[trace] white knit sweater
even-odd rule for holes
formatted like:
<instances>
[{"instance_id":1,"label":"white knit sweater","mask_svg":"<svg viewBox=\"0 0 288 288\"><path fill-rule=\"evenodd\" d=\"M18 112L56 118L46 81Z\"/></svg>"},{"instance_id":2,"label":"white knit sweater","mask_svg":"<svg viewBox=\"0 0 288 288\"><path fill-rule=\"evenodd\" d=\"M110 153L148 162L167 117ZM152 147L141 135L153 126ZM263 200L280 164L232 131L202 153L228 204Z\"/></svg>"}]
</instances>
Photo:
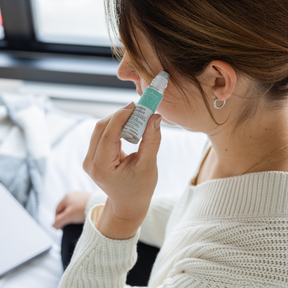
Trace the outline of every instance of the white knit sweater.
<instances>
[{"instance_id":1,"label":"white knit sweater","mask_svg":"<svg viewBox=\"0 0 288 288\"><path fill-rule=\"evenodd\" d=\"M141 240L151 245L162 246L153 268L148 287L167 288L218 287L216 288L259 287L288 287L288 172L272 172L247 173L246 175L208 181L196 186L190 185L174 206L176 199L160 197L154 198L140 231L133 238L126 240L112 240L105 237L94 227L103 206L99 205L90 209L85 224L83 233L77 245L70 264L63 275L59 287L79 287L124 288L127 272L132 268L137 258L136 245L139 235ZM95 195L90 200L88 206L96 202L103 202L103 196Z\"/></svg>"}]
</instances>

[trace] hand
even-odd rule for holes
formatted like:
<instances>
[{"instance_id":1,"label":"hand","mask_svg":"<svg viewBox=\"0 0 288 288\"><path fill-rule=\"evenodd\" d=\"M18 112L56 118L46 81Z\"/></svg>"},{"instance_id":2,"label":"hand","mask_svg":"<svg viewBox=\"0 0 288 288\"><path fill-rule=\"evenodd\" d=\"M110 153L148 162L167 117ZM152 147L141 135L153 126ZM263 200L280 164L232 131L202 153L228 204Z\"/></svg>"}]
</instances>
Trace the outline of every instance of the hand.
<instances>
[{"instance_id":1,"label":"hand","mask_svg":"<svg viewBox=\"0 0 288 288\"><path fill-rule=\"evenodd\" d=\"M71 223L75 224L84 223L85 221L85 214L84 214L87 201L91 195L91 193L81 192L69 192L71 193L67 193L65 197L60 201L56 209L55 217L55 221L53 225L52 226L57 229L63 229L64 226Z\"/></svg>"},{"instance_id":2,"label":"hand","mask_svg":"<svg viewBox=\"0 0 288 288\"><path fill-rule=\"evenodd\" d=\"M99 220L104 214L107 220L103 221L107 224L112 218L125 221L135 225L139 227L144 219L147 213L153 193L157 183L158 175L156 160L161 138L160 127L161 115L152 115L149 121L141 142L139 148L138 152L128 155L125 154L121 149L120 133L131 114L135 106L132 102L131 104L117 111L114 115L97 122L96 127L92 135L88 151L85 159L83 163L83 167L93 180L108 196L104 209Z\"/></svg>"}]
</instances>

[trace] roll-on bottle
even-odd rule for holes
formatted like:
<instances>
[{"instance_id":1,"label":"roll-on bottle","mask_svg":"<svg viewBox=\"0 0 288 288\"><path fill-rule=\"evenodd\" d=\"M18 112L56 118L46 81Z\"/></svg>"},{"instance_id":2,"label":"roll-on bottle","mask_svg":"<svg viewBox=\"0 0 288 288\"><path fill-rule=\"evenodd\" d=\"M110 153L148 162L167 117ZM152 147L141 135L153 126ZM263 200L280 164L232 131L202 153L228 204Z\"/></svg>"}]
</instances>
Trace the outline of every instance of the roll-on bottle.
<instances>
[{"instance_id":1,"label":"roll-on bottle","mask_svg":"<svg viewBox=\"0 0 288 288\"><path fill-rule=\"evenodd\" d=\"M150 118L154 113L159 105L164 96L164 92L167 86L169 77L168 73L164 71L160 71L158 75L153 79L151 83L144 91L132 114L131 115L120 134L122 138L134 144L137 144L141 138L146 128L148 122Z\"/></svg>"}]
</instances>

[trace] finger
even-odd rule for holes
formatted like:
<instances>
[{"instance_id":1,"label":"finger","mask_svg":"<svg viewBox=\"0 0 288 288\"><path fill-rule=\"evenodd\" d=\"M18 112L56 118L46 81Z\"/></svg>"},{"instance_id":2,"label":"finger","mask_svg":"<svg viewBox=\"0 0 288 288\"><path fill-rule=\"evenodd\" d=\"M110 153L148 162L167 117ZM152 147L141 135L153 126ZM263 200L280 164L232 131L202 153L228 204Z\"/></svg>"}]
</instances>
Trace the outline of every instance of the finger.
<instances>
[{"instance_id":1,"label":"finger","mask_svg":"<svg viewBox=\"0 0 288 288\"><path fill-rule=\"evenodd\" d=\"M58 204L56 208L55 214L56 216L60 213L66 208L67 204L67 197L65 196Z\"/></svg>"},{"instance_id":2,"label":"finger","mask_svg":"<svg viewBox=\"0 0 288 288\"><path fill-rule=\"evenodd\" d=\"M52 226L57 229L63 229L63 227L70 223L71 223L71 221L69 217L68 216L66 211L65 211L62 213L58 214L55 218L55 220Z\"/></svg>"},{"instance_id":3,"label":"finger","mask_svg":"<svg viewBox=\"0 0 288 288\"><path fill-rule=\"evenodd\" d=\"M88 150L85 159L86 162L88 160L92 161L95 155L99 140L101 136L107 125L112 117L112 115L109 116L97 122L92 134L91 137Z\"/></svg>"},{"instance_id":4,"label":"finger","mask_svg":"<svg viewBox=\"0 0 288 288\"><path fill-rule=\"evenodd\" d=\"M119 144L120 158L120 162L121 162L126 158L127 154L121 149L122 147L122 142L120 139Z\"/></svg>"},{"instance_id":5,"label":"finger","mask_svg":"<svg viewBox=\"0 0 288 288\"><path fill-rule=\"evenodd\" d=\"M99 161L103 166L108 168L117 166L120 162L120 155L119 146L120 134L125 124L131 115L136 105L132 102L130 104L123 108L119 110L115 113L106 127L103 133L98 145L99 153L96 153L96 157L95 161Z\"/></svg>"},{"instance_id":6,"label":"finger","mask_svg":"<svg viewBox=\"0 0 288 288\"><path fill-rule=\"evenodd\" d=\"M160 125L162 117L158 114L154 114L150 119L148 123L145 131L143 135L141 143L140 143L137 155L138 160L142 162L143 165L145 161L148 165L151 161L155 162L160 145L161 141L161 136Z\"/></svg>"}]
</instances>

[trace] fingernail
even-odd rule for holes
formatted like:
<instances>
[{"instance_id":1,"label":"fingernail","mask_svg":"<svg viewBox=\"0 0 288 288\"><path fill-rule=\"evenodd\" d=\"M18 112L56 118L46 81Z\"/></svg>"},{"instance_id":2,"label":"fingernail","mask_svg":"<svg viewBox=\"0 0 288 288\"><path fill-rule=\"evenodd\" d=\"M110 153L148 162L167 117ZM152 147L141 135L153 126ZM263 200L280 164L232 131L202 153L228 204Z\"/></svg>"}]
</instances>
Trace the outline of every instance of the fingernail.
<instances>
[{"instance_id":1,"label":"fingernail","mask_svg":"<svg viewBox=\"0 0 288 288\"><path fill-rule=\"evenodd\" d=\"M154 123L154 128L157 130L160 126L162 118L161 115Z\"/></svg>"},{"instance_id":2,"label":"fingernail","mask_svg":"<svg viewBox=\"0 0 288 288\"><path fill-rule=\"evenodd\" d=\"M134 108L134 102L132 102L130 103L123 108L126 109L128 109L126 110Z\"/></svg>"}]
</instances>

